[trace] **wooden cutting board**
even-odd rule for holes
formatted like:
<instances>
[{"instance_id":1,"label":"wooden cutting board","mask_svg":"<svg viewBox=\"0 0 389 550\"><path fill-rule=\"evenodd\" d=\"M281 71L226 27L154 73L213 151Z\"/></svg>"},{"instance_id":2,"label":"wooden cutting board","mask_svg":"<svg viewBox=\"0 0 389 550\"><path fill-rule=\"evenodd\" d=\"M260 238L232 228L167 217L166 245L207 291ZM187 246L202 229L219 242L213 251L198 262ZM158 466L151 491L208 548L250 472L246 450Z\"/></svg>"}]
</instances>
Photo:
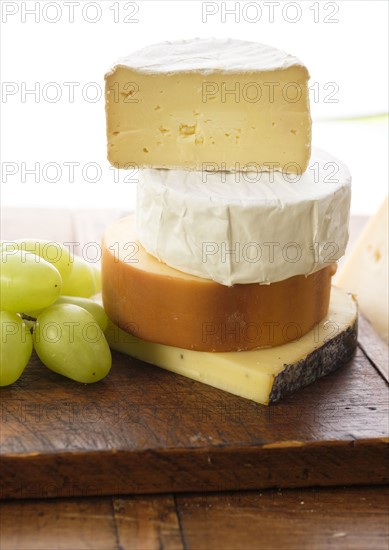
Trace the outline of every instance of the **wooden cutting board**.
<instances>
[{"instance_id":1,"label":"wooden cutting board","mask_svg":"<svg viewBox=\"0 0 389 550\"><path fill-rule=\"evenodd\" d=\"M1 441L0 498L18 498L140 493L223 491L277 487L299 487L317 485L379 484L388 482L388 393L385 379L385 345L362 319L361 342L354 359L346 366L276 405L265 407L116 353L112 371L105 380L94 385L79 385L45 369L36 357L32 360L19 382L1 391Z\"/></svg>"},{"instance_id":2,"label":"wooden cutting board","mask_svg":"<svg viewBox=\"0 0 389 550\"><path fill-rule=\"evenodd\" d=\"M77 384L45 369L37 358L33 359L16 385L0 390L1 419L0 430L0 498L18 498L140 493L224 491L274 487L298 487L320 485L380 484L389 482L388 462L388 349L366 322L360 319L359 344L355 358L346 366L275 405L265 407L179 376L116 353L111 373L103 382L87 386ZM73 240L81 248L85 242L100 242L104 227L124 213L107 211L87 212L83 211L15 210L2 211L2 239L16 239L32 234L61 242Z\"/></svg>"}]
</instances>

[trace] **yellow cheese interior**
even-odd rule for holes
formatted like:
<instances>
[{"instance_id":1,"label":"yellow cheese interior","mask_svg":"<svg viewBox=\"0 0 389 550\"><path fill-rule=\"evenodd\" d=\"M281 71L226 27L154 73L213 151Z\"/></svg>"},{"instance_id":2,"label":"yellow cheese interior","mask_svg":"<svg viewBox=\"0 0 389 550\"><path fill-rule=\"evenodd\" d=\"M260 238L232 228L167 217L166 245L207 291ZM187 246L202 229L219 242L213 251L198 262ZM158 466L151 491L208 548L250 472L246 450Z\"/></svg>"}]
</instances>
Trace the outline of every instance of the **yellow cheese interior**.
<instances>
[{"instance_id":1,"label":"yellow cheese interior","mask_svg":"<svg viewBox=\"0 0 389 550\"><path fill-rule=\"evenodd\" d=\"M322 347L325 342L335 337L354 324L357 316L356 302L351 295L333 286L328 316L312 330L296 341L278 347L249 351L216 353L195 351L142 341L111 324L105 333L111 347L116 350L165 369L245 398L264 404L268 403L273 383L276 376L286 368L302 360L309 354Z\"/></svg>"},{"instance_id":2,"label":"yellow cheese interior","mask_svg":"<svg viewBox=\"0 0 389 550\"><path fill-rule=\"evenodd\" d=\"M389 343L389 308L388 285L388 239L389 229L388 225L389 211L389 196L386 196L378 211L370 220L350 254L346 259L344 266L341 270L337 279L337 285L357 295L359 305L362 312L385 341Z\"/></svg>"},{"instance_id":3,"label":"yellow cheese interior","mask_svg":"<svg viewBox=\"0 0 389 550\"><path fill-rule=\"evenodd\" d=\"M177 168L215 170L254 171L275 169L290 173L302 173L307 167L310 155L311 131L308 92L308 72L304 66L293 66L286 69L249 73L212 73L207 75L195 72L168 74L144 74L120 66L106 77L106 95L108 159L117 168L132 168L133 164L161 168Z\"/></svg>"}]
</instances>

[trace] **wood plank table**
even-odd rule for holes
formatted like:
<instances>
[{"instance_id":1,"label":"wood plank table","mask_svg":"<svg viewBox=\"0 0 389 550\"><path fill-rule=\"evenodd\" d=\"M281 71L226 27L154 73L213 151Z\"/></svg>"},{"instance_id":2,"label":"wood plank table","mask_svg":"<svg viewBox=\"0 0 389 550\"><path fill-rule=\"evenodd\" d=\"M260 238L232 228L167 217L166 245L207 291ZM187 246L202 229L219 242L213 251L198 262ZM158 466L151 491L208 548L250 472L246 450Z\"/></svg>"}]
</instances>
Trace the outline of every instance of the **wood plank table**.
<instances>
[{"instance_id":1,"label":"wood plank table","mask_svg":"<svg viewBox=\"0 0 389 550\"><path fill-rule=\"evenodd\" d=\"M68 405L77 392L73 383L62 382L56 374L44 371L37 359L32 362L23 382L2 392L2 456L4 460L1 473L9 482L2 488L4 500L0 502L0 550L86 549L123 550L138 548L147 550L156 548L297 550L330 549L387 550L389 544L388 487L380 484L386 480L385 451L387 439L387 397L385 382L387 375L387 348L380 342L368 323L362 320L357 354L353 363L302 392L302 398L314 413L312 417L303 417L297 394L276 408L265 408L234 397L225 397L223 409L214 409L223 392L184 380L177 385L182 394L190 388L192 401L204 394L206 404L198 438L208 434L221 441L232 428L235 436L248 445L258 435L252 425L254 411L268 427L260 436L268 440L281 438L284 424L288 425L287 433L295 440L326 439L334 428L347 449L355 449L363 441L365 455L358 450L356 462L341 463L350 459L347 452L331 458L333 469L338 475L319 480L314 463L293 485L297 488L244 490L248 486L232 480L233 493L225 481L212 485L212 478L195 489L188 482L188 471L175 472L182 483L175 492L165 490L165 494L122 494L120 487L110 493L93 483L93 468L89 475L87 488L55 483L55 476L64 474L63 466L53 467L53 460L46 451L47 478L42 467L22 470L20 458L35 459L28 450L56 449L56 439L79 451L77 438L85 444L77 430L58 420L58 410L65 415L64 387ZM99 242L105 226L125 213L114 211L26 211L13 209L3 211L1 239L9 240L30 236L75 243L79 253L88 242ZM115 422L115 415L96 427L96 411L88 400L84 402L84 424L94 445L107 444L106 430L101 444L100 427L125 434L128 424ZM122 384L125 368L139 372L137 365L128 365L128 358L115 353L114 366ZM159 392L166 392L173 375L156 369L152 371ZM299 460L292 454L284 476L276 479L291 480ZM365 220L354 217L351 224L351 240L355 239ZM140 479L130 487L138 487L138 492L150 492L151 480ZM180 420L171 410L162 420L176 428ZM342 390L352 388L352 397L347 401L342 399ZM208 418L211 410L222 425L220 429ZM80 461L80 474L69 472L69 476L82 481L83 465ZM139 430L137 442L151 436ZM173 436L165 427L160 430L166 439ZM39 476L50 481L43 491ZM50 418L63 433L56 436ZM33 496L52 496L57 494L63 498L27 498ZM168 401L161 397L161 410L166 410ZM310 477L321 485L339 486L311 486ZM310 455L310 460L320 462L321 456ZM239 472L238 465L231 464L231 472ZM12 478L12 465L20 477ZM185 492L185 485L197 492ZM108 477L99 475L99 483ZM146 413L138 407L137 415ZM369 483L357 486L351 483ZM242 429L249 418L249 425Z\"/></svg>"}]
</instances>

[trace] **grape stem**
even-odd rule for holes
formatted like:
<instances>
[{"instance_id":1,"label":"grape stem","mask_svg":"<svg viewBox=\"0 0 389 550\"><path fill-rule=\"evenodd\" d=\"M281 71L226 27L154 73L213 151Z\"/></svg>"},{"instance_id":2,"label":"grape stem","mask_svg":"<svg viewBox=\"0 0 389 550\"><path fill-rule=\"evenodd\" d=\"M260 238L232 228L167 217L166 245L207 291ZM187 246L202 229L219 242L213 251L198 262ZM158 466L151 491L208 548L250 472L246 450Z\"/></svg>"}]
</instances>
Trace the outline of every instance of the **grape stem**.
<instances>
[{"instance_id":1,"label":"grape stem","mask_svg":"<svg viewBox=\"0 0 389 550\"><path fill-rule=\"evenodd\" d=\"M37 318L24 313L22 313L20 314L23 320L31 321L32 322L36 322Z\"/></svg>"}]
</instances>

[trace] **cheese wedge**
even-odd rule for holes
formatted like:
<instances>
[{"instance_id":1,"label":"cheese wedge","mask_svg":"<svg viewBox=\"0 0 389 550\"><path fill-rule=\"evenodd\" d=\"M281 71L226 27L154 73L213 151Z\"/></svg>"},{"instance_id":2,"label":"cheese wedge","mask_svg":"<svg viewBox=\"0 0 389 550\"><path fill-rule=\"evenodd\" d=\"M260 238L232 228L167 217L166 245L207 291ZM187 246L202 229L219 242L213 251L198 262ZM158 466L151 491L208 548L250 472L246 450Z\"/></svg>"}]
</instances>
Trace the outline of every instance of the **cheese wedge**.
<instances>
[{"instance_id":1,"label":"cheese wedge","mask_svg":"<svg viewBox=\"0 0 389 550\"><path fill-rule=\"evenodd\" d=\"M123 331L111 323L105 334L111 348L146 362L228 392L266 405L277 401L289 393L307 385L319 378L333 371L351 359L357 345L357 305L353 296L338 288L333 288L328 316L299 340L282 346L262 350L222 353L211 353L194 351L147 342L139 339Z\"/></svg>"},{"instance_id":2,"label":"cheese wedge","mask_svg":"<svg viewBox=\"0 0 389 550\"><path fill-rule=\"evenodd\" d=\"M248 284L229 287L210 280L183 273L168 266L147 253L138 241L132 216L117 221L106 230L102 248L102 296L107 315L120 327L146 340L191 349L207 351L232 351L284 344L305 334L327 314L332 277L337 265L331 264L307 277L300 275L270 285Z\"/></svg>"},{"instance_id":3,"label":"cheese wedge","mask_svg":"<svg viewBox=\"0 0 389 550\"><path fill-rule=\"evenodd\" d=\"M297 275L308 275L335 262L344 254L348 239L348 227L351 190L351 175L344 163L323 151L314 148L309 168L297 181L288 181L282 173L243 174L218 172L205 174L194 171L145 169L140 171L137 194L136 227L139 239L146 250L160 260L181 271L213 280L225 285L256 283L266 284L284 280Z\"/></svg>"},{"instance_id":4,"label":"cheese wedge","mask_svg":"<svg viewBox=\"0 0 389 550\"><path fill-rule=\"evenodd\" d=\"M387 195L376 214L369 221L347 259L337 278L337 285L356 294L361 311L381 336L389 344L389 311L388 282L388 250L389 246L388 239L389 230L388 225L388 215L389 203Z\"/></svg>"},{"instance_id":5,"label":"cheese wedge","mask_svg":"<svg viewBox=\"0 0 389 550\"><path fill-rule=\"evenodd\" d=\"M298 59L279 50L262 44L230 39L193 39L152 45L118 61L106 76L106 101L108 160L118 168L149 167L205 170L214 169L239 171L245 169L280 170L286 173L301 173L305 171L310 156L311 136L311 122L309 106L308 71Z\"/></svg>"}]
</instances>

